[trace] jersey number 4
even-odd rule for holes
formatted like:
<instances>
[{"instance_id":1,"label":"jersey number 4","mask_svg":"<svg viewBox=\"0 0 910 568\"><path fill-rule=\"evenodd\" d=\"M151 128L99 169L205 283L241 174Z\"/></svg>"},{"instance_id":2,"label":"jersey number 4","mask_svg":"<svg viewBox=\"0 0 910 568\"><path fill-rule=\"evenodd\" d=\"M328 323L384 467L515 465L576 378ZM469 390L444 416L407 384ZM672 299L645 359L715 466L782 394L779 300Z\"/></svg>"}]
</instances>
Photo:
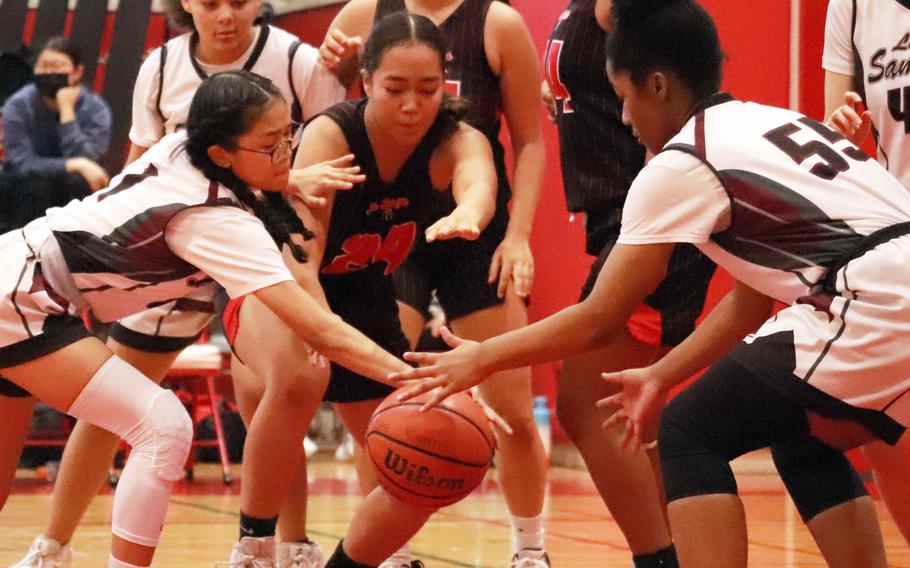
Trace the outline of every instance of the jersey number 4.
<instances>
[{"instance_id":1,"label":"jersey number 4","mask_svg":"<svg viewBox=\"0 0 910 568\"><path fill-rule=\"evenodd\" d=\"M342 253L338 255L321 271L325 274L341 274L353 272L366 268L369 264L384 261L388 263L383 274L388 275L396 270L406 258L414 242L416 234L416 222L407 222L391 228L383 240L380 234L372 233L362 233L347 238L341 245Z\"/></svg>"},{"instance_id":2,"label":"jersey number 4","mask_svg":"<svg viewBox=\"0 0 910 568\"><path fill-rule=\"evenodd\" d=\"M887 95L887 101L889 112L895 121L903 122L905 134L910 133L910 86L888 90Z\"/></svg>"},{"instance_id":3,"label":"jersey number 4","mask_svg":"<svg viewBox=\"0 0 910 568\"><path fill-rule=\"evenodd\" d=\"M544 68L547 80L554 98L557 102L557 111L559 107L561 101L562 108L561 112L566 114L574 112L571 102L571 96L568 90L562 82L559 76L559 61L562 48L565 43L561 40L551 40L547 47Z\"/></svg>"},{"instance_id":4,"label":"jersey number 4","mask_svg":"<svg viewBox=\"0 0 910 568\"><path fill-rule=\"evenodd\" d=\"M787 123L764 134L764 138L786 154L799 165L808 158L813 156L817 157L823 161L811 166L810 173L826 180L832 180L840 173L849 170L850 164L844 156L859 162L863 162L870 159L868 155L851 144L845 148L839 149L830 145L845 140L842 135L811 119L804 117L795 122ZM791 136L807 128L827 141L817 140L811 140L802 144L794 140Z\"/></svg>"}]
</instances>

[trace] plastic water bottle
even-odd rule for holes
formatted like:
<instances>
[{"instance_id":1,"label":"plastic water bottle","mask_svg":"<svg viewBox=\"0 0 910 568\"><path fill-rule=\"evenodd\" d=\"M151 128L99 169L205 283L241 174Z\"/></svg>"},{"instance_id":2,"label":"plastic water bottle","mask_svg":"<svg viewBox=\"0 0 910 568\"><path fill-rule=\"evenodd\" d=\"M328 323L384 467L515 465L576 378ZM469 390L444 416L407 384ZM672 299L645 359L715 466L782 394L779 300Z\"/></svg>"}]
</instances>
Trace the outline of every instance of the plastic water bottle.
<instances>
[{"instance_id":1,"label":"plastic water bottle","mask_svg":"<svg viewBox=\"0 0 910 568\"><path fill-rule=\"evenodd\" d=\"M546 455L550 459L552 438L551 433L551 415L547 395L535 396L533 402L533 414L538 431L544 446Z\"/></svg>"},{"instance_id":2,"label":"plastic water bottle","mask_svg":"<svg viewBox=\"0 0 910 568\"><path fill-rule=\"evenodd\" d=\"M60 463L59 461L48 461L43 465L36 468L35 473L35 478L52 483L55 481Z\"/></svg>"}]
</instances>

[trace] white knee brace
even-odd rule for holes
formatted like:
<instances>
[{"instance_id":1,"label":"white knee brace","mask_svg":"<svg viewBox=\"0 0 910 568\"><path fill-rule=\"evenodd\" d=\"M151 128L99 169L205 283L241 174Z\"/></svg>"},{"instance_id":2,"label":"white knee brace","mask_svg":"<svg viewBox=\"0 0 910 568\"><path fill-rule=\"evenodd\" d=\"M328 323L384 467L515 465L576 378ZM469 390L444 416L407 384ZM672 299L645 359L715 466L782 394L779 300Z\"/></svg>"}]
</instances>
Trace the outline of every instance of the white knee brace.
<instances>
[{"instance_id":1,"label":"white knee brace","mask_svg":"<svg viewBox=\"0 0 910 568\"><path fill-rule=\"evenodd\" d=\"M113 533L127 541L150 547L156 547L165 518L172 485L181 475L192 441L192 423L184 407L172 392L158 386L133 367L114 355L97 372L77 398L69 410L72 416L117 434L132 446L132 451L119 483L113 506Z\"/></svg>"}]
</instances>

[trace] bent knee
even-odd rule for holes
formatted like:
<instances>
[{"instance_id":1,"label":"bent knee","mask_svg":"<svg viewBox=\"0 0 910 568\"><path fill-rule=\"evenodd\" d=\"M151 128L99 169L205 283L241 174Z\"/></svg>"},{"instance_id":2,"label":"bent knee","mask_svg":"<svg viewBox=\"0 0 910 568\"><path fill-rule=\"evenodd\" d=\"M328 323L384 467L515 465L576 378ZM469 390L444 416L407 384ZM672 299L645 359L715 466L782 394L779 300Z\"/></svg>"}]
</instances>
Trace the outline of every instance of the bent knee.
<instances>
[{"instance_id":1,"label":"bent knee","mask_svg":"<svg viewBox=\"0 0 910 568\"><path fill-rule=\"evenodd\" d=\"M172 391L163 390L154 401L151 411L140 426L145 426L151 435L144 439L152 452L156 474L166 481L175 481L181 478L186 460L192 445L193 433L193 424L184 406Z\"/></svg>"},{"instance_id":2,"label":"bent knee","mask_svg":"<svg viewBox=\"0 0 910 568\"><path fill-rule=\"evenodd\" d=\"M715 447L701 434L682 404L675 404L673 400L665 408L661 417L658 437L661 466L667 502L689 497L711 494L737 494L737 486L733 473L723 449Z\"/></svg>"}]
</instances>

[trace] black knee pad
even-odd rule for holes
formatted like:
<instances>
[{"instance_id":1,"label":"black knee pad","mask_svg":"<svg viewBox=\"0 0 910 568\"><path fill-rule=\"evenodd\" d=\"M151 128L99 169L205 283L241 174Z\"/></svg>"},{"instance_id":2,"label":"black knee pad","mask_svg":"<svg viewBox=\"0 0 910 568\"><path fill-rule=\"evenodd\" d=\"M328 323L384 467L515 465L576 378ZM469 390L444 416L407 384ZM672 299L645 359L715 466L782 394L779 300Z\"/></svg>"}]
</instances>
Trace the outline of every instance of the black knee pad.
<instances>
[{"instance_id":1,"label":"black knee pad","mask_svg":"<svg viewBox=\"0 0 910 568\"><path fill-rule=\"evenodd\" d=\"M772 457L779 473L804 522L808 522L818 514L826 510L857 498L868 495L864 485L849 461L841 452L811 436L807 436L772 446Z\"/></svg>"},{"instance_id":2,"label":"black knee pad","mask_svg":"<svg viewBox=\"0 0 910 568\"><path fill-rule=\"evenodd\" d=\"M710 494L737 494L737 485L727 458L715 445L707 443L697 421L687 409L684 401L677 397L664 410L660 420L659 439L659 450L666 498L668 502L687 497Z\"/></svg>"},{"instance_id":3,"label":"black knee pad","mask_svg":"<svg viewBox=\"0 0 910 568\"><path fill-rule=\"evenodd\" d=\"M0 377L0 396L11 398L23 398L32 396L31 393L5 378Z\"/></svg>"}]
</instances>

